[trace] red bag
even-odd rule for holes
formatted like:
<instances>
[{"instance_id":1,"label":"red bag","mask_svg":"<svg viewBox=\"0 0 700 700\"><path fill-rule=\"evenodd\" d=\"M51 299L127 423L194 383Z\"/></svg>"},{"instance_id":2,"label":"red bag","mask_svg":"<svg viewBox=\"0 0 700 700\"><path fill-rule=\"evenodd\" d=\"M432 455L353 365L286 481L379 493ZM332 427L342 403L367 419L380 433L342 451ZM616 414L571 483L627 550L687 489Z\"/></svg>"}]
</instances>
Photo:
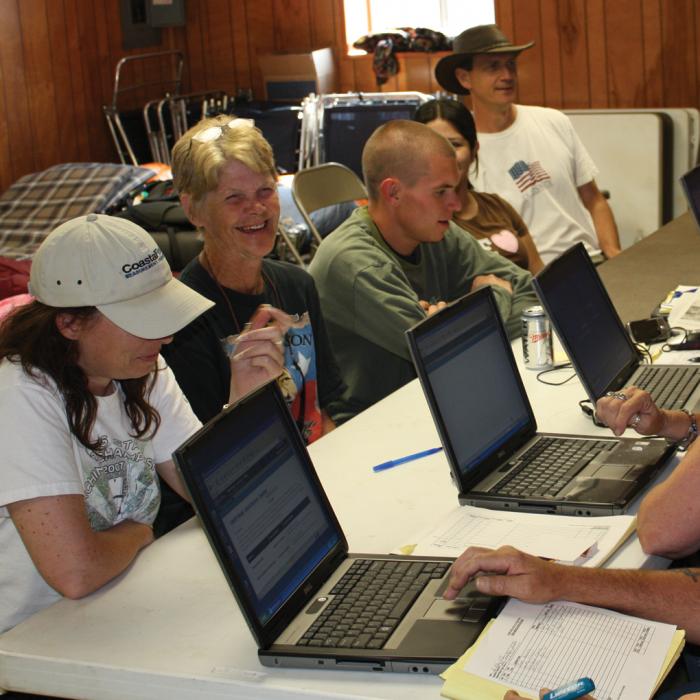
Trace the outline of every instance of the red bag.
<instances>
[{"instance_id":1,"label":"red bag","mask_svg":"<svg viewBox=\"0 0 700 700\"><path fill-rule=\"evenodd\" d=\"M4 257L0 257L0 299L28 292L28 286L31 264L31 259L20 260Z\"/></svg>"}]
</instances>

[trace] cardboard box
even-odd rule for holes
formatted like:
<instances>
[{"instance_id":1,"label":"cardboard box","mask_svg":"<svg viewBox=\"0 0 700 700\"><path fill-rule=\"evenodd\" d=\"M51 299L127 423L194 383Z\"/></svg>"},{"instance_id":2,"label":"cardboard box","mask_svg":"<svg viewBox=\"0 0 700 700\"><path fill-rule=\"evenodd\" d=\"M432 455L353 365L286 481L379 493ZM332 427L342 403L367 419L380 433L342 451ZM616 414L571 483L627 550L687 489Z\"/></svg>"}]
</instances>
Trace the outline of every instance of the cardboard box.
<instances>
[{"instance_id":1,"label":"cardboard box","mask_svg":"<svg viewBox=\"0 0 700 700\"><path fill-rule=\"evenodd\" d=\"M279 101L300 101L311 92L318 94L332 93L336 91L336 76L332 48L322 48L309 53L297 54L271 54L258 56L262 73L266 100Z\"/></svg>"}]
</instances>

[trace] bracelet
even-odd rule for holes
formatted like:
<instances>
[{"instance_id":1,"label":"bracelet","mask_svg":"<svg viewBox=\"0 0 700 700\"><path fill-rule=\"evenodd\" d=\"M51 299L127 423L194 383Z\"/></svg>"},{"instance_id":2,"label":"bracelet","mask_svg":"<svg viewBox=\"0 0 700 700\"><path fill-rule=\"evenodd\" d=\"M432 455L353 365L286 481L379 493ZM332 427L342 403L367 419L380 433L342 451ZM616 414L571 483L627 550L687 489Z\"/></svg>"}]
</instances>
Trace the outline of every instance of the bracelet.
<instances>
[{"instance_id":1,"label":"bracelet","mask_svg":"<svg viewBox=\"0 0 700 700\"><path fill-rule=\"evenodd\" d=\"M686 450L698 436L698 426L695 414L686 409L679 409L688 416L690 420L690 424L687 433L684 438L683 438L676 443L679 450Z\"/></svg>"}]
</instances>

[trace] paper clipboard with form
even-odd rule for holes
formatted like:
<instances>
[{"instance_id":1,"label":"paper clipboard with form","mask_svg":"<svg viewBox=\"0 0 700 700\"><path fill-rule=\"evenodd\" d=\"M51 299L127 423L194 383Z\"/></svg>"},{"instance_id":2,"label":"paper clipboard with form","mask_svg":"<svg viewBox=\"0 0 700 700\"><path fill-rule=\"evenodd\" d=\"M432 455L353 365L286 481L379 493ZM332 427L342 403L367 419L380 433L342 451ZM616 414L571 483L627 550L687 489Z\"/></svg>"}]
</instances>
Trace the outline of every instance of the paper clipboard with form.
<instances>
[{"instance_id":1,"label":"paper clipboard with form","mask_svg":"<svg viewBox=\"0 0 700 700\"><path fill-rule=\"evenodd\" d=\"M620 700L638 700L651 697L663 680L683 648L685 633L674 626L650 621L600 608L565 602L532 605L511 599L499 615L484 631L477 642L452 666L442 674L445 683L441 695L459 700L501 700L506 688L514 688L526 697L537 698L540 688L557 686L582 676L592 677L596 684L596 697Z\"/></svg>"}]
</instances>

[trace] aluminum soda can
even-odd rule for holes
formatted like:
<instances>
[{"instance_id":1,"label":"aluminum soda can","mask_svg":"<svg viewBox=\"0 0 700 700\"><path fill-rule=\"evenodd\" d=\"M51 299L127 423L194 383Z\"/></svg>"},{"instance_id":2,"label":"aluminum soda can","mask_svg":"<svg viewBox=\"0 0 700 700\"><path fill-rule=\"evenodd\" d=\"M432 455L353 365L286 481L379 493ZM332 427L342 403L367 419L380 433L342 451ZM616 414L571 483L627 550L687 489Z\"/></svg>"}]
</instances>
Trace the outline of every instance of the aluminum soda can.
<instances>
[{"instance_id":1,"label":"aluminum soda can","mask_svg":"<svg viewBox=\"0 0 700 700\"><path fill-rule=\"evenodd\" d=\"M522 316L522 338L524 362L526 368L536 370L547 369L553 365L553 350L551 325L542 307L538 305L524 310Z\"/></svg>"}]
</instances>

